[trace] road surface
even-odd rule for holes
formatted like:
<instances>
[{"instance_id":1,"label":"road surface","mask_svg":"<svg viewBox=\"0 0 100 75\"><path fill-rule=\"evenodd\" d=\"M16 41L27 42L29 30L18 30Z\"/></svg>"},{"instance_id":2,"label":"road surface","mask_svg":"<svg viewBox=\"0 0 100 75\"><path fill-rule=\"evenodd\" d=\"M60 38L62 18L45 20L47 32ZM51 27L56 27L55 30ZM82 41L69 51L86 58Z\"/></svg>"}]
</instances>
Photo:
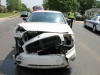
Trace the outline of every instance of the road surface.
<instances>
[{"instance_id":1,"label":"road surface","mask_svg":"<svg viewBox=\"0 0 100 75\"><path fill-rule=\"evenodd\" d=\"M14 28L15 28L18 23L22 22L22 18L16 17L18 18L16 18L9 20L1 22L0 23L0 75L100 75L100 32L96 33L94 33L93 34L92 29L87 28L87 29L83 27L83 23L79 22L75 22L72 29L74 31L75 37L76 40L75 40L77 56L76 60L71 64L69 69L67 68L51 69L44 70L40 69L32 69L21 67L15 65L13 60L12 59L12 55L16 53L15 44L13 33Z\"/></svg>"}]
</instances>

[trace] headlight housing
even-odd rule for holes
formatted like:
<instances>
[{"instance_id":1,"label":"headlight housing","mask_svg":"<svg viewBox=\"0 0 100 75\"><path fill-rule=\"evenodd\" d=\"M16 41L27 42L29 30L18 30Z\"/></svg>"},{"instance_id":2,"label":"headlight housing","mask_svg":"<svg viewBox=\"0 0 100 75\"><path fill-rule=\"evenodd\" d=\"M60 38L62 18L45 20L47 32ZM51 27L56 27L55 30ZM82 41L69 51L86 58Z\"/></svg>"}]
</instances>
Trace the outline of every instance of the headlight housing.
<instances>
[{"instance_id":1,"label":"headlight housing","mask_svg":"<svg viewBox=\"0 0 100 75\"><path fill-rule=\"evenodd\" d=\"M17 61L21 61L25 59L26 58L24 58L20 55L18 56L17 57Z\"/></svg>"},{"instance_id":2,"label":"headlight housing","mask_svg":"<svg viewBox=\"0 0 100 75\"><path fill-rule=\"evenodd\" d=\"M16 33L17 38L18 37L21 37L21 34L20 33Z\"/></svg>"},{"instance_id":3,"label":"headlight housing","mask_svg":"<svg viewBox=\"0 0 100 75\"><path fill-rule=\"evenodd\" d=\"M17 32L18 31L22 32L26 31L23 27L19 26L18 27L16 31Z\"/></svg>"}]
</instances>

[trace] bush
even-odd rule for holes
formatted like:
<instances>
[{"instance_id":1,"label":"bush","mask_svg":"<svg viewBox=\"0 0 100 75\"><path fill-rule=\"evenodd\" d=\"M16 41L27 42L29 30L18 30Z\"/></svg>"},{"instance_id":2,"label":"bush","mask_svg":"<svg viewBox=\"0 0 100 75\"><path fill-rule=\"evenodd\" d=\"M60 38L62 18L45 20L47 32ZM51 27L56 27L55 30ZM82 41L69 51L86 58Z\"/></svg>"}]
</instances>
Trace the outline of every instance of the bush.
<instances>
[{"instance_id":1,"label":"bush","mask_svg":"<svg viewBox=\"0 0 100 75\"><path fill-rule=\"evenodd\" d=\"M90 19L92 17L90 15L86 15L85 17L84 15L84 19Z\"/></svg>"}]
</instances>

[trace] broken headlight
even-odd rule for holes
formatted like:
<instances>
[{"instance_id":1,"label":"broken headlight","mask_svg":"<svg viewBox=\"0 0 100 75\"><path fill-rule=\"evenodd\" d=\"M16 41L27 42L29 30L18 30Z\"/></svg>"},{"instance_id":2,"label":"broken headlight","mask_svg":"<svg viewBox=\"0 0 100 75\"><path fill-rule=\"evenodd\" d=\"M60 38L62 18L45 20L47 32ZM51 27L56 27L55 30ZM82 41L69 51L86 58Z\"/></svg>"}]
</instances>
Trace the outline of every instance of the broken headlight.
<instances>
[{"instance_id":1,"label":"broken headlight","mask_svg":"<svg viewBox=\"0 0 100 75\"><path fill-rule=\"evenodd\" d=\"M19 26L18 27L16 31L17 32L18 31L22 32L26 31L23 27Z\"/></svg>"},{"instance_id":2,"label":"broken headlight","mask_svg":"<svg viewBox=\"0 0 100 75\"><path fill-rule=\"evenodd\" d=\"M21 34L20 33L16 33L17 37L21 37Z\"/></svg>"},{"instance_id":3,"label":"broken headlight","mask_svg":"<svg viewBox=\"0 0 100 75\"><path fill-rule=\"evenodd\" d=\"M71 49L74 45L74 37L70 34L65 34L63 35L64 39L63 44L63 49L66 50L66 51Z\"/></svg>"}]
</instances>

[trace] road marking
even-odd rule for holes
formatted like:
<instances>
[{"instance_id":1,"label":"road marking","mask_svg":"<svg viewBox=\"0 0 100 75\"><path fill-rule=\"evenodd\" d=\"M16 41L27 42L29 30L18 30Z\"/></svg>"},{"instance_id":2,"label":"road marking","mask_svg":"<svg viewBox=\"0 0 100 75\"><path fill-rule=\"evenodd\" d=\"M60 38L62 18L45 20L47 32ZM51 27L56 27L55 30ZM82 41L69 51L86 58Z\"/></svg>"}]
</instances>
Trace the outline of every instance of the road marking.
<instances>
[{"instance_id":1,"label":"road marking","mask_svg":"<svg viewBox=\"0 0 100 75\"><path fill-rule=\"evenodd\" d=\"M83 43L77 40L76 40L84 49L85 47L85 51L86 50L90 53L100 62L100 56L97 54L91 49Z\"/></svg>"}]
</instances>

